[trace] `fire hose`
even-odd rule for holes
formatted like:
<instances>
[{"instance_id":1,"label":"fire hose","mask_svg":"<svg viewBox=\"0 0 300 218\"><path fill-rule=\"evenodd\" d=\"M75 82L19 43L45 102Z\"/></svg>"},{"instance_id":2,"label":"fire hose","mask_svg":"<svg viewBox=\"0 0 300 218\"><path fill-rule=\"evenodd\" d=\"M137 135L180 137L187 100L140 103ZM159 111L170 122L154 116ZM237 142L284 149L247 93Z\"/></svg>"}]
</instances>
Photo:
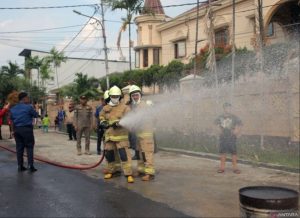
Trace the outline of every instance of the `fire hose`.
<instances>
[{"instance_id":1,"label":"fire hose","mask_svg":"<svg viewBox=\"0 0 300 218\"><path fill-rule=\"evenodd\" d=\"M103 154L98 162L94 164L86 166L80 165L68 165L53 161L45 159L45 158L37 156L34 157L34 159L39 161L42 162L58 167L69 169L82 170L88 170L94 168L98 166L102 163L104 159L105 154L104 152L106 151L103 151ZM16 154L16 151L6 146L0 145L0 149L1 148L5 150Z\"/></svg>"}]
</instances>

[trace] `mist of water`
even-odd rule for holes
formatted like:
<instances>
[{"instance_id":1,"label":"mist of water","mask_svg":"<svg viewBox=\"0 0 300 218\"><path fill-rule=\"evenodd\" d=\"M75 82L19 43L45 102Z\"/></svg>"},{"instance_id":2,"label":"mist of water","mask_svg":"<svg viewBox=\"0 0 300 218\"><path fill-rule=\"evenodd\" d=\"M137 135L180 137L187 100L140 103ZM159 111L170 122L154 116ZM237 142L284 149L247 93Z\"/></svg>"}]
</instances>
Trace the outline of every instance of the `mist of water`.
<instances>
[{"instance_id":1,"label":"mist of water","mask_svg":"<svg viewBox=\"0 0 300 218\"><path fill-rule=\"evenodd\" d=\"M299 43L299 39L289 40L289 42L267 48L263 51L264 63L264 72L260 72L258 64L254 54L247 54L237 55L236 71L237 75L233 90L230 82L222 82L222 80L229 80L231 68L230 61L226 61L218 63L218 76L221 81L217 91L209 75L205 80L190 81L189 85L180 87L180 89L158 95L144 97L153 101L153 105L147 108L132 112L126 115L120 122L120 124L132 131L137 130L146 123L151 123L157 132L163 134L168 132L171 137L168 141L177 142L172 141L172 134L176 137L183 138L187 136L195 142L196 146L202 142L200 135L218 136L218 128L214 125L214 121L221 112L223 103L232 101L232 112L241 118L244 124L243 131L244 135L250 136L254 136L264 135L270 137L279 137L288 138L295 141L299 140L299 136L295 135L298 127L293 127L299 118L299 74L300 70ZM184 144L185 140L179 143ZM214 79L214 74L210 76Z\"/></svg>"}]
</instances>

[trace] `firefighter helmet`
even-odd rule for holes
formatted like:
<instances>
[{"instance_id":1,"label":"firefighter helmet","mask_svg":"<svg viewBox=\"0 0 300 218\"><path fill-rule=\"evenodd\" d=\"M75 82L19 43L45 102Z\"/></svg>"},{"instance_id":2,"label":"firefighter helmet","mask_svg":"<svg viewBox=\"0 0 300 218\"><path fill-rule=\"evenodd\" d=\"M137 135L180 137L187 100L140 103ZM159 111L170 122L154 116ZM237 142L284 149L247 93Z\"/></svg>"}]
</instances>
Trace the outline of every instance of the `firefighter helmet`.
<instances>
[{"instance_id":1,"label":"firefighter helmet","mask_svg":"<svg viewBox=\"0 0 300 218\"><path fill-rule=\"evenodd\" d=\"M109 98L109 90L106 90L104 93L103 97L104 99L105 100Z\"/></svg>"},{"instance_id":2,"label":"firefighter helmet","mask_svg":"<svg viewBox=\"0 0 300 218\"><path fill-rule=\"evenodd\" d=\"M141 93L141 91L140 87L139 87L135 85L131 85L129 89L129 93L131 96L132 93L139 92Z\"/></svg>"},{"instance_id":3,"label":"firefighter helmet","mask_svg":"<svg viewBox=\"0 0 300 218\"><path fill-rule=\"evenodd\" d=\"M111 87L113 88L110 88L109 92L109 96L121 96L121 91L119 87L115 86Z\"/></svg>"}]
</instances>

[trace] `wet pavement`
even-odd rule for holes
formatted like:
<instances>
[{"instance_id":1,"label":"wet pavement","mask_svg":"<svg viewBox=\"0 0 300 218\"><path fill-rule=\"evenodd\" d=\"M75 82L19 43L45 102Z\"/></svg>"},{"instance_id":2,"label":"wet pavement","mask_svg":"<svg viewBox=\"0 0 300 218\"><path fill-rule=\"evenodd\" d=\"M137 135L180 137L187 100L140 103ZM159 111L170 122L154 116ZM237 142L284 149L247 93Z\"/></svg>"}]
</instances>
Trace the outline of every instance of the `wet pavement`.
<instances>
[{"instance_id":1,"label":"wet pavement","mask_svg":"<svg viewBox=\"0 0 300 218\"><path fill-rule=\"evenodd\" d=\"M39 170L35 173L23 172L16 172L15 156L1 150L0 155L0 170L1 174L0 185L0 217L187 217L184 214L168 207L167 205L149 200L125 188L116 187L112 184L106 183L101 180L91 178L77 171L61 169L44 164L35 164Z\"/></svg>"},{"instance_id":2,"label":"wet pavement","mask_svg":"<svg viewBox=\"0 0 300 218\"><path fill-rule=\"evenodd\" d=\"M44 180L46 190L48 186L55 192L55 185L62 183L63 185L65 180L74 182L78 179L78 189L80 190L78 194L82 200L77 204L88 205L93 205L93 203L84 203L90 202L89 197L90 195L93 202L98 200L92 198L94 193L102 193L103 190L112 189L122 196L126 193L136 201L126 200L132 203L134 207L139 209L145 207L150 211L154 210L149 204L138 199L149 199L152 203L157 202L188 215L196 217L239 217L239 198L238 193L239 189L247 186L264 185L269 185L290 188L299 191L299 174L247 165L243 164L238 164L242 172L239 176L231 171L231 163L228 163L225 173L221 174L216 173L220 161L209 159L185 155L178 153L159 151L155 156L155 164L157 172L155 180L148 183L136 178L134 184L128 184L123 176L104 182L102 173L103 165L88 171L81 171L65 170L58 168L50 167L44 164L38 164L39 171L34 176L35 180ZM99 160L100 156L96 154L96 145L93 140L91 146L92 155L87 155L77 156L75 142L67 140L67 136L53 131L47 134L42 134L40 130L35 130L36 144L35 150L37 155L66 164L80 164L84 165L96 163ZM87 180L96 187L93 193L82 196L85 180ZM56 179L48 181L39 177L52 171L60 173L47 178ZM116 205L121 205L126 204L116 198L110 198L109 192L105 197L111 200ZM14 140L2 140L0 143L8 146L14 148ZM64 195L63 200L68 201L74 199L74 194ZM151 215L142 213L140 216L146 216L151 217ZM74 177L65 179L69 173ZM15 160L12 155L11 160L14 166ZM17 174L14 169L11 173L14 173L15 178ZM133 161L134 168L136 168L136 161ZM164 217L164 214L159 214L158 217ZM3 164L0 169L2 175ZM0 190L4 187L0 183ZM0 196L0 207L2 201ZM0 153L4 153L1 148ZM173 217L173 215L167 215L166 216Z\"/></svg>"}]
</instances>

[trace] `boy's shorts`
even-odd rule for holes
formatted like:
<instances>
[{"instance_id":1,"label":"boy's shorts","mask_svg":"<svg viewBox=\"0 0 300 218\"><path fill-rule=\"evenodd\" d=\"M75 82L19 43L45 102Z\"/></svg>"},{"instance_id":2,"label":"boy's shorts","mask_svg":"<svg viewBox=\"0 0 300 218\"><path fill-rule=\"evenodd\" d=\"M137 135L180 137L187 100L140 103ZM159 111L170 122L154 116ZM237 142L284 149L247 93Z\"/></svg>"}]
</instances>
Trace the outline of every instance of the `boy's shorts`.
<instances>
[{"instance_id":1,"label":"boy's shorts","mask_svg":"<svg viewBox=\"0 0 300 218\"><path fill-rule=\"evenodd\" d=\"M220 138L220 142L219 153L223 154L227 153L232 154L237 154L237 150L236 145L237 137L234 135L227 136L221 135Z\"/></svg>"}]
</instances>

